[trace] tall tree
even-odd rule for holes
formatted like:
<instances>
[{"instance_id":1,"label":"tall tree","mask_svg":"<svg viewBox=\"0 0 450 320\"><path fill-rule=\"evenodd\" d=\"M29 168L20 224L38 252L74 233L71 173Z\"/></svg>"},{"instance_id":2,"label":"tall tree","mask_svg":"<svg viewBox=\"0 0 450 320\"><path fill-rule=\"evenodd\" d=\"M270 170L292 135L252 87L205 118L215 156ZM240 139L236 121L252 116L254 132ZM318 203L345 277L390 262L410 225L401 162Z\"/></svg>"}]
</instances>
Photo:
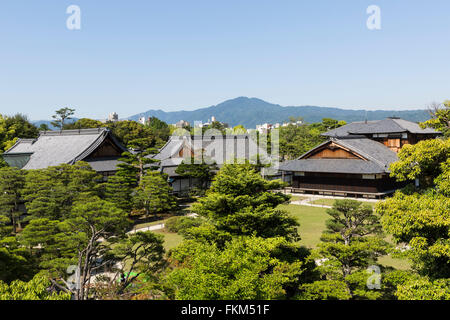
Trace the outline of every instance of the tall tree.
<instances>
[{"instance_id":1,"label":"tall tree","mask_svg":"<svg viewBox=\"0 0 450 320\"><path fill-rule=\"evenodd\" d=\"M394 196L377 205L377 213L382 216L381 221L385 230L393 235L394 241L405 244L408 249L403 254L413 262L412 268L417 272L418 276L398 286L397 295L399 299L441 299L449 296L449 291L442 290L450 280L450 218L450 193L449 189L450 169L449 139L445 140L437 140L424 141L402 150L399 155L400 160L391 166L393 174L398 180L419 178L427 183L422 183L419 189L407 188L396 192Z\"/></svg>"},{"instance_id":2,"label":"tall tree","mask_svg":"<svg viewBox=\"0 0 450 320\"><path fill-rule=\"evenodd\" d=\"M213 180L211 187L204 198L200 198L193 206L192 210L209 221L212 229L231 236L254 235L265 238L283 236L290 240L295 241L299 239L297 230L298 222L284 211L276 208L278 205L287 201L290 197L280 192L271 192L285 185L279 180L267 181L249 164L226 164L220 170ZM199 227L198 231L205 230L205 227Z\"/></svg>"},{"instance_id":3,"label":"tall tree","mask_svg":"<svg viewBox=\"0 0 450 320\"><path fill-rule=\"evenodd\" d=\"M136 195L134 196L135 208L143 210L145 216L166 212L176 209L177 206L176 199L171 193L172 189L167 182L167 176L154 171L146 174L142 179L136 191Z\"/></svg>"},{"instance_id":4,"label":"tall tree","mask_svg":"<svg viewBox=\"0 0 450 320\"><path fill-rule=\"evenodd\" d=\"M369 205L353 200L336 200L332 208L327 210L327 214L332 217L326 223L327 228L323 233L316 253L317 257L321 259L322 262L317 269L326 277L325 281L333 281L326 283L330 284L334 281L340 281L340 287L347 287L347 291L348 297L354 297L359 294L352 290L352 283L355 277L359 277L369 265L375 264L378 257L386 254L389 248L389 244L383 240L382 228L378 216L374 214L372 209ZM304 288L305 290L312 289L318 289L309 286ZM364 277L365 282L368 276ZM361 279L356 279L358 283Z\"/></svg>"},{"instance_id":5,"label":"tall tree","mask_svg":"<svg viewBox=\"0 0 450 320\"><path fill-rule=\"evenodd\" d=\"M73 165L65 164L45 169L28 171L26 175L23 191L23 197L26 202L26 207L31 219L36 218L47 218L55 220L61 219L67 215L74 201L80 197L87 196L94 196L100 194L100 186L98 183L102 178L85 162L78 162Z\"/></svg>"},{"instance_id":6,"label":"tall tree","mask_svg":"<svg viewBox=\"0 0 450 320\"><path fill-rule=\"evenodd\" d=\"M198 180L200 189L202 190L206 190L209 182L211 181L215 174L215 172L218 168L215 162L213 163L210 161L205 161L206 159L202 156L196 157L192 156L189 161L184 160L177 168L175 172L180 175L180 176Z\"/></svg>"},{"instance_id":7,"label":"tall tree","mask_svg":"<svg viewBox=\"0 0 450 320\"><path fill-rule=\"evenodd\" d=\"M13 233L16 234L17 232L17 227L21 230L21 224L20 217L22 214L19 208L21 202L22 194L22 190L24 186L25 182L25 173L21 170L14 168L7 167L5 168L0 168L0 214L10 220L13 227Z\"/></svg>"},{"instance_id":8,"label":"tall tree","mask_svg":"<svg viewBox=\"0 0 450 320\"><path fill-rule=\"evenodd\" d=\"M74 115L75 111L75 109L71 109L71 108L66 107L55 111L55 115L51 117L56 120L51 122L51 124L55 127L60 128L61 130L65 129L65 127L66 121L72 119L71 115Z\"/></svg>"},{"instance_id":9,"label":"tall tree","mask_svg":"<svg viewBox=\"0 0 450 320\"><path fill-rule=\"evenodd\" d=\"M157 150L153 147L150 146L152 142L147 138L139 138L131 141L128 145L128 147L131 151L124 152L119 160L119 161L123 162L118 165L119 168L117 174L127 180L131 184L138 185L141 183L144 176L148 171L156 170L159 160L153 159L151 154L156 154Z\"/></svg>"}]
</instances>

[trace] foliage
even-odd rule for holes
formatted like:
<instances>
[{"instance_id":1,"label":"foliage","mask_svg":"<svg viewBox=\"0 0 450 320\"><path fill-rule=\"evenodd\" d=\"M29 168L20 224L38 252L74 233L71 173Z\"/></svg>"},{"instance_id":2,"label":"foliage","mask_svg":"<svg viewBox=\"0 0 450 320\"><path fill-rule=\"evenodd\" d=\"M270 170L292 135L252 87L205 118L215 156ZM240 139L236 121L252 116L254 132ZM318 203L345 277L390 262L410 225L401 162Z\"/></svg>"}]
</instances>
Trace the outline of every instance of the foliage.
<instances>
[{"instance_id":1,"label":"foliage","mask_svg":"<svg viewBox=\"0 0 450 320\"><path fill-rule=\"evenodd\" d=\"M104 124L100 121L87 118L82 118L72 123L66 124L64 125L64 129L67 130L80 129L99 128L104 127Z\"/></svg>"},{"instance_id":2,"label":"foliage","mask_svg":"<svg viewBox=\"0 0 450 320\"><path fill-rule=\"evenodd\" d=\"M405 145L398 154L399 160L390 165L391 176L395 178L399 181L405 181L409 180L420 179L421 185L425 187L432 185L434 179L442 173L442 168L441 164L450 158L450 139L445 140L437 139L423 140L414 145Z\"/></svg>"},{"instance_id":3,"label":"foliage","mask_svg":"<svg viewBox=\"0 0 450 320\"><path fill-rule=\"evenodd\" d=\"M268 181L263 179L259 173L255 171L251 164L226 164L219 171L205 197L200 199L193 205L192 210L201 216L206 217L216 230L234 235L253 235L265 238L282 236L294 241L300 239L297 232L298 222L284 211L276 208L279 204L286 202L290 197L280 192L271 192L271 190L280 188L283 184L280 180Z\"/></svg>"},{"instance_id":4,"label":"foliage","mask_svg":"<svg viewBox=\"0 0 450 320\"><path fill-rule=\"evenodd\" d=\"M156 214L173 210L177 208L176 198L171 193L172 190L167 181L167 176L157 172L153 171L147 173L143 178L138 188L136 189L136 193L134 197L134 208L144 210L145 215Z\"/></svg>"},{"instance_id":5,"label":"foliage","mask_svg":"<svg viewBox=\"0 0 450 320\"><path fill-rule=\"evenodd\" d=\"M118 160L123 163L119 163L118 168L117 175L118 175L126 179L128 183L136 185L140 184L145 174L150 170L156 170L157 166L154 164L160 161L159 160L153 159L150 155L158 152L153 148L148 148L149 144L151 144L150 138L140 138L131 141L127 147L133 151L123 153L121 158Z\"/></svg>"},{"instance_id":6,"label":"foliage","mask_svg":"<svg viewBox=\"0 0 450 320\"><path fill-rule=\"evenodd\" d=\"M105 194L105 200L115 204L119 208L127 212L131 212L133 206L133 202L134 184L132 179L131 181L124 176L118 174L108 177L108 181L104 184Z\"/></svg>"},{"instance_id":7,"label":"foliage","mask_svg":"<svg viewBox=\"0 0 450 320\"><path fill-rule=\"evenodd\" d=\"M51 117L56 120L51 122L51 124L55 127L59 128L60 130L65 129L65 127L66 121L72 119L71 115L74 115L75 111L75 109L71 109L71 108L66 107L55 111L55 115Z\"/></svg>"},{"instance_id":8,"label":"foliage","mask_svg":"<svg viewBox=\"0 0 450 320\"><path fill-rule=\"evenodd\" d=\"M15 237L5 237L0 239L0 282L3 281L7 283L16 280L29 280L37 271L37 267L35 259L28 250L19 243Z\"/></svg>"},{"instance_id":9,"label":"foliage","mask_svg":"<svg viewBox=\"0 0 450 320\"><path fill-rule=\"evenodd\" d=\"M206 161L203 156L199 159L192 156L189 161L183 160L181 164L177 168L175 172L181 176L190 178L194 179L198 179L199 183L199 188L204 190L207 189L207 184L211 181L215 174L214 170L219 170L215 162L213 163Z\"/></svg>"},{"instance_id":10,"label":"foliage","mask_svg":"<svg viewBox=\"0 0 450 320\"><path fill-rule=\"evenodd\" d=\"M108 122L105 126L111 130L113 134L123 145L127 146L135 140L140 139L141 144L139 147L142 151L151 148L158 148L162 147L166 142L156 135L157 130L134 121L125 120L125 121Z\"/></svg>"},{"instance_id":11,"label":"foliage","mask_svg":"<svg viewBox=\"0 0 450 320\"><path fill-rule=\"evenodd\" d=\"M179 266L168 275L167 285L171 290L170 298L195 300L224 299L283 299L287 297L293 288L297 288L302 278L302 273L307 269L301 259L301 254L298 254L296 259L287 261L283 255L284 249L294 246L282 238L263 239L254 237L248 238L235 238L226 244L225 248L221 251L216 245L202 242L186 241L171 252L170 257L172 263Z\"/></svg>"},{"instance_id":12,"label":"foliage","mask_svg":"<svg viewBox=\"0 0 450 320\"><path fill-rule=\"evenodd\" d=\"M163 245L164 241L163 236L147 231L149 232L140 232L133 234L129 234L117 240L113 239L111 249L108 253L108 257L112 258L112 261L117 261L116 265L120 266L117 270L116 276L112 278L107 292L110 297L112 293L116 297L122 295L127 291L134 290L129 286L143 276L150 278L154 278L156 273L160 272L166 265L166 261L164 257L165 250ZM117 279L117 274L121 274L121 278ZM117 286L113 284L119 280L119 284Z\"/></svg>"},{"instance_id":13,"label":"foliage","mask_svg":"<svg viewBox=\"0 0 450 320\"><path fill-rule=\"evenodd\" d=\"M31 170L27 172L23 192L23 197L26 201L26 207L31 219L44 217L55 220L59 220L67 216L74 201L81 197L88 197L100 194L100 187L97 182L101 180L99 175L90 167L88 163L79 161L73 165L64 164L57 166L39 170Z\"/></svg>"},{"instance_id":14,"label":"foliage","mask_svg":"<svg viewBox=\"0 0 450 320\"><path fill-rule=\"evenodd\" d=\"M19 209L19 205L21 201L22 194L22 190L24 186L25 180L25 174L23 171L16 168L4 167L6 168L0 168L0 216L5 218L10 221L13 227L13 233L17 233L17 226L20 230L21 226L20 217L22 213L21 213ZM0 218L0 225L1 227L2 218Z\"/></svg>"},{"instance_id":15,"label":"foliage","mask_svg":"<svg viewBox=\"0 0 450 320\"><path fill-rule=\"evenodd\" d=\"M297 158L309 150L328 139L325 137L321 136L322 133L337 128L346 124L346 121L340 121L328 118L324 118L321 123L308 124L296 125L292 123L279 129L279 145L280 143L279 151L282 158L288 160Z\"/></svg>"},{"instance_id":16,"label":"foliage","mask_svg":"<svg viewBox=\"0 0 450 320\"><path fill-rule=\"evenodd\" d=\"M449 237L450 223L450 198L443 195L430 192L423 194L418 193L408 194L401 192L397 192L394 196L377 205L377 212L382 216L381 221L386 231L393 235L396 241L406 243L410 248L407 253L414 263L414 267L418 270L420 274L427 275L434 278L450 278L450 270L448 266L450 262L450 241Z\"/></svg>"},{"instance_id":17,"label":"foliage","mask_svg":"<svg viewBox=\"0 0 450 320\"><path fill-rule=\"evenodd\" d=\"M411 280L402 285L399 286L396 295L399 300L450 300L450 279L440 279L432 281L427 278L419 278L421 279Z\"/></svg>"},{"instance_id":18,"label":"foliage","mask_svg":"<svg viewBox=\"0 0 450 320\"><path fill-rule=\"evenodd\" d=\"M327 214L332 217L326 223L326 229L323 233L321 238L322 242L318 246L318 250L314 253L313 257L320 258L321 262L317 268L328 280L339 280L348 285L348 291L352 298L359 294L351 290L350 279L357 277L366 268L370 265L375 263L378 257L387 253L389 245L382 237L382 229L378 217L374 214L372 209L369 205L353 200L336 200L332 208L327 210Z\"/></svg>"},{"instance_id":19,"label":"foliage","mask_svg":"<svg viewBox=\"0 0 450 320\"><path fill-rule=\"evenodd\" d=\"M30 123L26 116L21 114L17 114L13 116L2 116L0 113L0 153L7 150L13 146L19 138L26 138L28 139L37 138L39 131L34 125Z\"/></svg>"},{"instance_id":20,"label":"foliage","mask_svg":"<svg viewBox=\"0 0 450 320\"><path fill-rule=\"evenodd\" d=\"M198 227L203 224L203 223L202 219L198 218L181 216L176 216L169 218L165 223L165 227L168 231L176 233L184 234L187 230L193 227Z\"/></svg>"},{"instance_id":21,"label":"foliage","mask_svg":"<svg viewBox=\"0 0 450 320\"><path fill-rule=\"evenodd\" d=\"M433 105L429 111L432 118L420 124L422 128L428 127L433 128L443 133L445 137L450 137L450 99L439 105Z\"/></svg>"},{"instance_id":22,"label":"foliage","mask_svg":"<svg viewBox=\"0 0 450 320\"><path fill-rule=\"evenodd\" d=\"M347 300L351 299L351 295L345 282L337 280L321 280L311 283L303 284L301 287L301 292L296 298L300 300Z\"/></svg>"},{"instance_id":23,"label":"foliage","mask_svg":"<svg viewBox=\"0 0 450 320\"><path fill-rule=\"evenodd\" d=\"M43 275L39 274L34 277L33 279L28 282L24 282L19 280L14 281L9 285L6 284L0 281L0 300L70 300L71 297L70 294L63 292L55 292L55 290L49 290L52 286L50 280Z\"/></svg>"}]
</instances>

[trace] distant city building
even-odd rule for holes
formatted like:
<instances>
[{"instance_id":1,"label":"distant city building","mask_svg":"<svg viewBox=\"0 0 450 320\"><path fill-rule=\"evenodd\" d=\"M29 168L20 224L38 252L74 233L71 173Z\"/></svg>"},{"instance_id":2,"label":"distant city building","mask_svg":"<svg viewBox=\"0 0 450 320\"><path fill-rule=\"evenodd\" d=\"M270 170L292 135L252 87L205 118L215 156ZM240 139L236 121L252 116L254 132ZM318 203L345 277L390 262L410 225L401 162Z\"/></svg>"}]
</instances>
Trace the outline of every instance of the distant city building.
<instances>
[{"instance_id":1,"label":"distant city building","mask_svg":"<svg viewBox=\"0 0 450 320\"><path fill-rule=\"evenodd\" d=\"M149 119L147 119L144 117L140 117L138 121L140 123L144 125L146 125L146 124L148 120Z\"/></svg>"},{"instance_id":2,"label":"distant city building","mask_svg":"<svg viewBox=\"0 0 450 320\"><path fill-rule=\"evenodd\" d=\"M108 117L108 121L113 122L117 122L119 119L118 114L115 112L111 112L113 113L110 113Z\"/></svg>"},{"instance_id":3,"label":"distant city building","mask_svg":"<svg viewBox=\"0 0 450 320\"><path fill-rule=\"evenodd\" d=\"M423 129L416 123L393 117L382 120L359 122L354 122L321 134L329 140L310 150L295 160L285 162L280 165L281 173L292 175L292 192L362 197L380 198L393 193L397 189L405 186L408 182L398 182L390 176L389 164L399 160L397 155L403 146L417 143L423 140L437 138L441 133L429 128Z\"/></svg>"},{"instance_id":4,"label":"distant city building","mask_svg":"<svg viewBox=\"0 0 450 320\"><path fill-rule=\"evenodd\" d=\"M278 123L274 124L265 123L260 125L256 125L256 129L260 134L265 133L266 133L272 129L274 129L282 127L286 127L290 125L299 126L303 124L303 121L299 120L298 121L292 122L285 122L282 124Z\"/></svg>"},{"instance_id":5,"label":"distant city building","mask_svg":"<svg viewBox=\"0 0 450 320\"><path fill-rule=\"evenodd\" d=\"M258 125L257 124L256 129L260 134L267 133L271 128L272 130L273 125L268 123L264 123L266 124Z\"/></svg>"},{"instance_id":6,"label":"distant city building","mask_svg":"<svg viewBox=\"0 0 450 320\"><path fill-rule=\"evenodd\" d=\"M191 126L190 125L190 123L189 122L184 120L182 120L178 121L175 125L175 127L179 128L183 128Z\"/></svg>"},{"instance_id":7,"label":"distant city building","mask_svg":"<svg viewBox=\"0 0 450 320\"><path fill-rule=\"evenodd\" d=\"M205 123L196 123L195 126L196 128L200 128L207 127L211 125L215 122L219 122L224 128L229 128L229 124L228 123L224 123L217 120L215 116L213 116Z\"/></svg>"}]
</instances>

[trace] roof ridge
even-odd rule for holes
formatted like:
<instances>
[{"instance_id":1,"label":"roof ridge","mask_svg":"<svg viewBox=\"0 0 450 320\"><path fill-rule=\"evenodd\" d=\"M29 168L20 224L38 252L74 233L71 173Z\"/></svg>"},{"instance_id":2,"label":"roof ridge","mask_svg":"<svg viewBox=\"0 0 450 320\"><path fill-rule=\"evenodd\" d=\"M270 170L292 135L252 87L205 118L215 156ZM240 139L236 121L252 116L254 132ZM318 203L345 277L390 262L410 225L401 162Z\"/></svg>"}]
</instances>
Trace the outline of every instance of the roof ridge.
<instances>
[{"instance_id":1,"label":"roof ridge","mask_svg":"<svg viewBox=\"0 0 450 320\"><path fill-rule=\"evenodd\" d=\"M85 158L106 139L107 135L108 137L109 130L104 130L100 132L99 131L99 136L83 151L75 157L70 161L69 160L69 164L72 164L78 161L82 161Z\"/></svg>"},{"instance_id":2,"label":"roof ridge","mask_svg":"<svg viewBox=\"0 0 450 320\"><path fill-rule=\"evenodd\" d=\"M372 161L373 161L379 165L383 168L386 168L386 165L382 162L365 152L360 150L361 149L356 148L353 146L345 145L345 143L344 142L344 146L349 147L358 153L359 153ZM388 148L383 144L373 140L366 138L363 140L367 140L378 144L390 150L389 148ZM344 139L335 139L338 140L346 140Z\"/></svg>"},{"instance_id":3,"label":"roof ridge","mask_svg":"<svg viewBox=\"0 0 450 320\"><path fill-rule=\"evenodd\" d=\"M41 131L39 132L39 136L61 136L74 135L95 134L99 134L106 131L110 131L108 128L104 127L99 128L76 129L65 130L47 131Z\"/></svg>"}]
</instances>

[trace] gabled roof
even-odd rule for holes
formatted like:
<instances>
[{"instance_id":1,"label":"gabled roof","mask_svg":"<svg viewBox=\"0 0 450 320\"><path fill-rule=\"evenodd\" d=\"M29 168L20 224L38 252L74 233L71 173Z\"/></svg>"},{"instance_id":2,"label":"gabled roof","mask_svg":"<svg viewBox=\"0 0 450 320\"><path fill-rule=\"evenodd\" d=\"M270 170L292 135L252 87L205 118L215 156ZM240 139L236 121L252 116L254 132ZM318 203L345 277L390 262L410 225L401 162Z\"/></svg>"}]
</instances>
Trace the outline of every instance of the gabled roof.
<instances>
[{"instance_id":1,"label":"gabled roof","mask_svg":"<svg viewBox=\"0 0 450 320\"><path fill-rule=\"evenodd\" d=\"M209 157L218 164L222 164L235 158L239 159L256 160L256 156L268 158L267 153L259 147L250 135L228 135L224 136L220 135L212 136L204 135L206 136L172 136L166 144L162 147L157 155L151 156L155 159L161 160L161 166L178 166L184 158L180 158L179 153L182 148L186 148L199 153L203 150L205 156Z\"/></svg>"},{"instance_id":2,"label":"gabled roof","mask_svg":"<svg viewBox=\"0 0 450 320\"><path fill-rule=\"evenodd\" d=\"M314 148L301 156L296 160L286 162L280 165L280 170L285 171L312 172L335 173L364 174L370 174L387 173L390 164L398 160L397 154L381 143L365 138L357 138L335 139L331 139ZM364 159L308 159L308 156L318 149L330 143L334 143L350 150L362 157Z\"/></svg>"},{"instance_id":3,"label":"gabled roof","mask_svg":"<svg viewBox=\"0 0 450 320\"><path fill-rule=\"evenodd\" d=\"M436 135L441 134L433 129L429 128L422 129L417 123L397 118L386 118L388 119L381 120L362 122L354 122L332 130L322 134L323 136L334 137L345 137L351 135L358 135L390 133L405 133L407 132L415 134L425 134Z\"/></svg>"},{"instance_id":4,"label":"gabled roof","mask_svg":"<svg viewBox=\"0 0 450 320\"><path fill-rule=\"evenodd\" d=\"M7 162L9 158L14 158L21 154L25 154L29 155L29 160L23 167L23 169L41 169L62 164L71 164L85 159L101 145L108 136L121 151L127 151L112 135L109 129L102 128L96 129L65 130L59 131L42 131L37 139L19 139L14 146L2 155Z\"/></svg>"}]
</instances>

